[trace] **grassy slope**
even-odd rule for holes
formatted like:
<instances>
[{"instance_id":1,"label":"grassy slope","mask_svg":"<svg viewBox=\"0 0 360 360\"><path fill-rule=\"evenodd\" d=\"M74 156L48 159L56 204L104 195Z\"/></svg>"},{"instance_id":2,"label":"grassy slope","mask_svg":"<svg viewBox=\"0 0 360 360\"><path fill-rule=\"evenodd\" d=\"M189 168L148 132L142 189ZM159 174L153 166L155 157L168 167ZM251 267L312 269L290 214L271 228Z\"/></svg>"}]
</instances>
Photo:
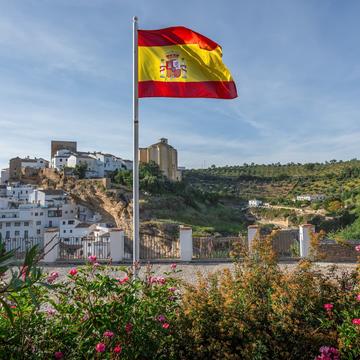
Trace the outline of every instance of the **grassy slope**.
<instances>
[{"instance_id":1,"label":"grassy slope","mask_svg":"<svg viewBox=\"0 0 360 360\"><path fill-rule=\"evenodd\" d=\"M216 233L229 234L237 234L244 231L247 225L243 214L238 210L221 203L215 204L216 205L197 202L195 207L187 205L182 197L174 195L167 194L156 196L147 196L142 203L142 218L149 221L168 222L190 225L193 229L194 235L203 235Z\"/></svg>"},{"instance_id":2,"label":"grassy slope","mask_svg":"<svg viewBox=\"0 0 360 360\"><path fill-rule=\"evenodd\" d=\"M186 171L185 179L197 188L217 193L225 197L236 199L240 203L252 198L258 198L266 201L291 200L297 195L302 194L324 193L328 198L339 199L343 207L348 207L352 213L356 214L360 213L360 161L355 160L340 162L331 162L323 164L295 164L281 165L277 164L269 165L233 166ZM354 223L338 233L341 237L348 238L360 237L360 217Z\"/></svg>"}]
</instances>

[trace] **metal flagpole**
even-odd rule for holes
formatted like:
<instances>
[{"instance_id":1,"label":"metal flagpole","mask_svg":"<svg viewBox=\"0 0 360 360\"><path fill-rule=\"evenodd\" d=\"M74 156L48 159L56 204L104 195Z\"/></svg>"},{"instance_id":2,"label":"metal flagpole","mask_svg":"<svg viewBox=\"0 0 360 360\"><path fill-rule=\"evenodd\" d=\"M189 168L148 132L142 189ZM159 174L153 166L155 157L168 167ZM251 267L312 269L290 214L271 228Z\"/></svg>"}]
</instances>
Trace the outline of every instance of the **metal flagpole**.
<instances>
[{"instance_id":1,"label":"metal flagpole","mask_svg":"<svg viewBox=\"0 0 360 360\"><path fill-rule=\"evenodd\" d=\"M138 105L139 107L138 94L138 19L135 15L133 18L133 258L134 264L139 261L139 191L139 116ZM137 276L136 264L134 266L134 275Z\"/></svg>"}]
</instances>

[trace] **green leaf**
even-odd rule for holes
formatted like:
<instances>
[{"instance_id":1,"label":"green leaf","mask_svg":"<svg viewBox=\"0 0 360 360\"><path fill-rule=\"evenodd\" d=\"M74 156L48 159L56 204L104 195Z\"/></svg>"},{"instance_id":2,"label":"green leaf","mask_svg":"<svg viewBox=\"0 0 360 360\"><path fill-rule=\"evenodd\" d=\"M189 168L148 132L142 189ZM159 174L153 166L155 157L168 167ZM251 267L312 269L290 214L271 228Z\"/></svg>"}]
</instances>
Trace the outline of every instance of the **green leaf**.
<instances>
[{"instance_id":1,"label":"green leaf","mask_svg":"<svg viewBox=\"0 0 360 360\"><path fill-rule=\"evenodd\" d=\"M12 325L14 325L14 319L11 309L7 303L1 298L0 297L0 302L3 306L3 308L4 308L7 315Z\"/></svg>"}]
</instances>

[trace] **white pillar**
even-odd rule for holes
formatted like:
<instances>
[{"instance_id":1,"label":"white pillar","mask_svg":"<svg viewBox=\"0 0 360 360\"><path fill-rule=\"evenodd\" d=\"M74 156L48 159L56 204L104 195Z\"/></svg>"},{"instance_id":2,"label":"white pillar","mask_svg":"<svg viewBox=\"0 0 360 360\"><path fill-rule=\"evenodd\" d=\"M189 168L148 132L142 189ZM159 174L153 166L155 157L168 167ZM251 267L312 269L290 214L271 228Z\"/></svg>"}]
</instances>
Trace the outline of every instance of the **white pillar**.
<instances>
[{"instance_id":1,"label":"white pillar","mask_svg":"<svg viewBox=\"0 0 360 360\"><path fill-rule=\"evenodd\" d=\"M309 224L299 225L299 231L300 251L300 257L304 258L305 257L309 256L310 251L311 235L311 234L315 232L315 229L313 225Z\"/></svg>"},{"instance_id":2,"label":"white pillar","mask_svg":"<svg viewBox=\"0 0 360 360\"><path fill-rule=\"evenodd\" d=\"M117 262L119 262L123 260L124 256L124 231L120 229L111 229L110 234L110 255L112 259L112 261Z\"/></svg>"},{"instance_id":3,"label":"white pillar","mask_svg":"<svg viewBox=\"0 0 360 360\"><path fill-rule=\"evenodd\" d=\"M257 225L251 225L249 226L248 227L248 251L250 252L252 248L253 242L260 229L261 228Z\"/></svg>"},{"instance_id":4,"label":"white pillar","mask_svg":"<svg viewBox=\"0 0 360 360\"><path fill-rule=\"evenodd\" d=\"M50 229L44 232L44 254L45 254L42 260L46 263L52 263L56 262L57 259L59 254L59 230L57 229Z\"/></svg>"},{"instance_id":5,"label":"white pillar","mask_svg":"<svg viewBox=\"0 0 360 360\"><path fill-rule=\"evenodd\" d=\"M180 226L180 257L181 261L190 261L192 260L193 252L192 229L193 228L184 226Z\"/></svg>"}]
</instances>

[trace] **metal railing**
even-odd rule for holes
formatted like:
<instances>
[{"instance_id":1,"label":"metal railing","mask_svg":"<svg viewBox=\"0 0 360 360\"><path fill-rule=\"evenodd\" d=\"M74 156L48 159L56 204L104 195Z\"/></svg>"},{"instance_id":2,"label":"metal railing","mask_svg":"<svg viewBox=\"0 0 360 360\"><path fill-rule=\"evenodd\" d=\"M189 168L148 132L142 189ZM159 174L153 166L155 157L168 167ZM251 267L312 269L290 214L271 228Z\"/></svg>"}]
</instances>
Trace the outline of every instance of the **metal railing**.
<instances>
[{"instance_id":1,"label":"metal railing","mask_svg":"<svg viewBox=\"0 0 360 360\"><path fill-rule=\"evenodd\" d=\"M290 230L282 230L277 233L272 240L273 249L279 258L283 259L299 257L300 255L300 247L299 236L298 231Z\"/></svg>"},{"instance_id":2,"label":"metal railing","mask_svg":"<svg viewBox=\"0 0 360 360\"><path fill-rule=\"evenodd\" d=\"M59 240L59 260L87 260L89 256L96 256L98 260L109 259L111 255L110 252L110 237L99 237L101 238L93 237L60 237Z\"/></svg>"},{"instance_id":3,"label":"metal railing","mask_svg":"<svg viewBox=\"0 0 360 360\"><path fill-rule=\"evenodd\" d=\"M15 257L18 259L23 259L25 256L27 250L36 245L39 245L40 248L43 248L44 243L42 237L34 237L24 238L17 237L13 238L8 238L0 240L0 242L4 244L5 246L6 251L16 250L15 251Z\"/></svg>"},{"instance_id":4,"label":"metal railing","mask_svg":"<svg viewBox=\"0 0 360 360\"><path fill-rule=\"evenodd\" d=\"M231 258L231 251L234 250L234 246L236 243L240 243L244 245L245 241L243 238L239 237L193 237L193 258L198 259L227 259Z\"/></svg>"},{"instance_id":5,"label":"metal railing","mask_svg":"<svg viewBox=\"0 0 360 360\"><path fill-rule=\"evenodd\" d=\"M150 260L173 259L180 259L179 239L172 239L147 236L142 235L140 238L140 260ZM124 240L124 258L127 260L132 260L133 256L133 240L125 235Z\"/></svg>"}]
</instances>

